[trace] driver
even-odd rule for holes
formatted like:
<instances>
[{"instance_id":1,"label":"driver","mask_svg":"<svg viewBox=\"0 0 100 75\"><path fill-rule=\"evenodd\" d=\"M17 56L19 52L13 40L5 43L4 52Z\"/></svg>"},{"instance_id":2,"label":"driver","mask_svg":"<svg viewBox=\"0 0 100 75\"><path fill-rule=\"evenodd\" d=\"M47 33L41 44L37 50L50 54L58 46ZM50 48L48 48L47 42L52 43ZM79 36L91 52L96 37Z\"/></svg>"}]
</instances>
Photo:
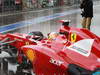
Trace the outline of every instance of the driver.
<instances>
[{"instance_id":1,"label":"driver","mask_svg":"<svg viewBox=\"0 0 100 75\"><path fill-rule=\"evenodd\" d=\"M48 34L48 39L51 40L55 40L56 38L56 37L60 34L56 32L52 32Z\"/></svg>"}]
</instances>

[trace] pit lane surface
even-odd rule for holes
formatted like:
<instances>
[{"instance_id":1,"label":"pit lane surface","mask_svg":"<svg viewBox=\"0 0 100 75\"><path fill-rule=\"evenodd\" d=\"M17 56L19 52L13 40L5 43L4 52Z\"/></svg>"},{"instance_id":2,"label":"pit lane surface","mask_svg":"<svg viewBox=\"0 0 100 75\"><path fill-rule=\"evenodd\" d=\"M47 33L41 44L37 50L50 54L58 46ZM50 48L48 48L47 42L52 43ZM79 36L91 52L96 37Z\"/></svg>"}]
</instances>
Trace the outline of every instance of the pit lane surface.
<instances>
[{"instance_id":1,"label":"pit lane surface","mask_svg":"<svg viewBox=\"0 0 100 75\"><path fill-rule=\"evenodd\" d=\"M53 31L57 31L57 30L61 25L61 23L58 23L57 20L68 19L69 19L73 22L70 23L71 26L78 27L80 28L81 26L81 18L82 18L80 14L80 11L77 6L72 7L68 7L64 6L65 7L60 7L47 9L43 10L36 11L26 12L17 13L13 14L3 15L0 16L0 32L8 32L8 31L13 33L15 32L24 33L28 33L32 31L39 31L43 32L43 33L46 37L46 34ZM91 31L100 36L100 20L99 22L100 16L100 2L98 3L96 3L94 7L94 16L91 28ZM14 72L16 71L16 67L15 65L17 64L10 64L5 61L7 60L3 58L5 57L1 58L0 59L1 63L2 62L0 66L0 75L14 75ZM4 55L6 53L2 54L1 53L0 57ZM9 72L8 73L8 68L11 71Z\"/></svg>"}]
</instances>

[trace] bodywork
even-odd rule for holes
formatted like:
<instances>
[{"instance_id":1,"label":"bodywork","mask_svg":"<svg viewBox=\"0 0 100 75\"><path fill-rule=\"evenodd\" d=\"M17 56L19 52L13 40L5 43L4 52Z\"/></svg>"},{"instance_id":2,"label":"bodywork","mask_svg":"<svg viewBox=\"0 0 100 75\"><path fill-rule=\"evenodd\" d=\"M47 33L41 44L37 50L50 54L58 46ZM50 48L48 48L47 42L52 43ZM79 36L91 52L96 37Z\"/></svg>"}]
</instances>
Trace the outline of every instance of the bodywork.
<instances>
[{"instance_id":1,"label":"bodywork","mask_svg":"<svg viewBox=\"0 0 100 75\"><path fill-rule=\"evenodd\" d=\"M24 62L23 59L24 56L28 61L30 64L31 62L31 68L36 75L56 75L94 75L94 74L99 72L100 70L100 37L96 35L90 31L86 29L70 27L66 25L62 25L58 32L59 33L56 37L51 39L48 37L42 39L38 41L39 40L34 40L34 38L26 38L27 34L18 34L20 33L14 34L9 34L11 33L5 34L1 34L0 37L1 42L1 46L4 45L8 44L12 46L17 48L17 54L16 54L18 58L18 63L21 64Z\"/></svg>"}]
</instances>

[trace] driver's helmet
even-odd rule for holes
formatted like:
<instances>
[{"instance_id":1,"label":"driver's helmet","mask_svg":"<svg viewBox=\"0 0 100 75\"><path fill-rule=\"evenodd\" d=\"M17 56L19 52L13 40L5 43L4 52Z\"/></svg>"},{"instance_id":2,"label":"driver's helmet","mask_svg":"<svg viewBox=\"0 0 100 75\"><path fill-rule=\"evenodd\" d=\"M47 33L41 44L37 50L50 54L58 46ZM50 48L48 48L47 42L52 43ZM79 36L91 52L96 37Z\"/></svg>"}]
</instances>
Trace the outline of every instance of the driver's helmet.
<instances>
[{"instance_id":1,"label":"driver's helmet","mask_svg":"<svg viewBox=\"0 0 100 75\"><path fill-rule=\"evenodd\" d=\"M52 40L56 39L56 37L60 34L56 32L51 32L50 34L49 32L48 39Z\"/></svg>"}]
</instances>

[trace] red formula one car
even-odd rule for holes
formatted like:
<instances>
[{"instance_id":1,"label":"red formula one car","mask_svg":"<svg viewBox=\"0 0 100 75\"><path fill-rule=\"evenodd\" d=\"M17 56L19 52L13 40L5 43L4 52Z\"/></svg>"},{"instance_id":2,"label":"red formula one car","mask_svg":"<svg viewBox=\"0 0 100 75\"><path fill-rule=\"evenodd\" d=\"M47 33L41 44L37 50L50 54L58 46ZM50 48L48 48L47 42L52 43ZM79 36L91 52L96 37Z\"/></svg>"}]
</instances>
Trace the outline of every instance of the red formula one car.
<instances>
[{"instance_id":1,"label":"red formula one car","mask_svg":"<svg viewBox=\"0 0 100 75\"><path fill-rule=\"evenodd\" d=\"M59 22L61 22L63 23L60 29L59 28L59 32L53 32L49 33L47 38L44 38L42 33L40 32L33 32L28 35L29 34L2 34L0 35L0 39L1 51L4 50L8 52L13 55L16 55L18 60L17 61L19 65L20 66L17 66L18 71L26 72L25 71L27 70L28 72L26 73L31 73L31 69L36 75L100 75L100 37L97 36L90 31L86 29L77 28L69 27L69 21L65 21L63 20Z\"/></svg>"}]
</instances>

